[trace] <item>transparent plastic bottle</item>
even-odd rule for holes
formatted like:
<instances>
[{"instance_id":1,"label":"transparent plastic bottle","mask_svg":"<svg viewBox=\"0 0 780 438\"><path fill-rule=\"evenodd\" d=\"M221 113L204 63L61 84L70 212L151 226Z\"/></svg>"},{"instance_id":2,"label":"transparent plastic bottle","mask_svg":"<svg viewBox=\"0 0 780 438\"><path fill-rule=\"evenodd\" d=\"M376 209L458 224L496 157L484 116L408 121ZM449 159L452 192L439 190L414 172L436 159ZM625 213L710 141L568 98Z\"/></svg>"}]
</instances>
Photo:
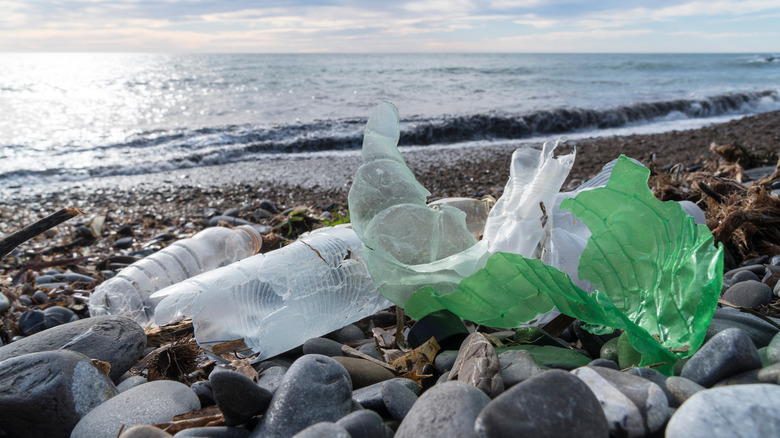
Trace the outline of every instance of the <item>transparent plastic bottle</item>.
<instances>
[{"instance_id":1,"label":"transparent plastic bottle","mask_svg":"<svg viewBox=\"0 0 780 438\"><path fill-rule=\"evenodd\" d=\"M232 229L221 227L210 227L189 238L180 240L165 248L124 268L114 277L100 284L90 296L89 307L90 316L110 314L119 314L132 318L144 326L152 322L155 306L161 300L150 298L154 292L197 275L248 257L259 252L262 240L259 232L250 226L241 226Z\"/></svg>"},{"instance_id":2,"label":"transparent plastic bottle","mask_svg":"<svg viewBox=\"0 0 780 438\"><path fill-rule=\"evenodd\" d=\"M365 266L361 242L352 229L339 227L333 227L318 230L282 248L263 254L259 254L221 268L210 271L159 291L154 295L154 299L163 298L155 313L155 322L160 325L191 316L197 342L204 347L240 339L262 359L278 354L300 345L308 339L326 334L392 305L378 291Z\"/></svg>"}]
</instances>

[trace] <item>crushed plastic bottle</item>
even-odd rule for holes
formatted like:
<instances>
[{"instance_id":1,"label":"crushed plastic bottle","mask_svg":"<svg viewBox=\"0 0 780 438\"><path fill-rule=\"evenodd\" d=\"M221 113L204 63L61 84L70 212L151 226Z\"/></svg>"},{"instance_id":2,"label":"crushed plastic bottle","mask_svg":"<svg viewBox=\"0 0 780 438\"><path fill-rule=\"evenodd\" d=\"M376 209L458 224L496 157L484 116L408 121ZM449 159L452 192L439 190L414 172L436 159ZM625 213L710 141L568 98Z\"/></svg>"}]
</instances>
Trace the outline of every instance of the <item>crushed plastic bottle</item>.
<instances>
[{"instance_id":1,"label":"crushed plastic bottle","mask_svg":"<svg viewBox=\"0 0 780 438\"><path fill-rule=\"evenodd\" d=\"M428 207L425 201L430 194L414 177L397 148L400 135L398 110L390 102L384 102L376 107L365 127L362 154L364 163L357 171L349 195L349 209L353 228L363 243L367 267L380 292L392 302L402 306L407 299L420 285L431 284L442 290L453 290L461 280L483 266L487 257L487 240L478 242L467 226L465 213L449 205L443 205L435 209Z\"/></svg>"},{"instance_id":2,"label":"crushed plastic bottle","mask_svg":"<svg viewBox=\"0 0 780 438\"><path fill-rule=\"evenodd\" d=\"M154 293L154 299L160 299L155 316L156 323L161 325L186 317L192 317L196 340L204 349L228 341L241 339L261 359L273 356L300 345L308 339L320 336L391 306L390 302L380 295L364 264L362 245L356 234L350 228L332 227L317 230L285 247L263 254L256 255L224 267L207 272Z\"/></svg>"},{"instance_id":3,"label":"crushed plastic bottle","mask_svg":"<svg viewBox=\"0 0 780 438\"><path fill-rule=\"evenodd\" d=\"M491 210L490 206L493 201L492 197L487 197L482 199L478 199L462 197L451 197L447 198L442 198L429 203L428 206L434 209L441 209L445 205L450 206L462 211L466 214L466 227L478 240L483 234L487 218Z\"/></svg>"},{"instance_id":4,"label":"crushed plastic bottle","mask_svg":"<svg viewBox=\"0 0 780 438\"><path fill-rule=\"evenodd\" d=\"M222 227L210 227L189 238L180 240L165 248L124 268L114 277L98 285L90 297L89 306L90 316L117 314L132 318L144 326L152 322L155 307L160 300L151 296L154 292L197 275L248 257L259 252L262 240L260 235L252 226L242 226L231 229Z\"/></svg>"},{"instance_id":5,"label":"crushed plastic bottle","mask_svg":"<svg viewBox=\"0 0 780 438\"><path fill-rule=\"evenodd\" d=\"M550 309L553 304L563 313L588 323L587 330L603 335L617 328L625 330L633 347L642 354L642 365L663 364L657 369L668 375L677 359L691 356L702 343L716 306L722 283L723 253L714 244L714 239L707 226L698 224L678 203L658 201L646 185L650 170L622 156L614 165L606 187L585 191L561 202L561 206L585 223L592 233L579 261L579 276L593 285L597 291L591 294L576 286L565 273L538 260L500 251L489 258L486 268L463 280L455 292L442 293L431 287L422 288L408 300L405 309L414 318L444 308L474 322L501 327L512 327Z\"/></svg>"}]
</instances>

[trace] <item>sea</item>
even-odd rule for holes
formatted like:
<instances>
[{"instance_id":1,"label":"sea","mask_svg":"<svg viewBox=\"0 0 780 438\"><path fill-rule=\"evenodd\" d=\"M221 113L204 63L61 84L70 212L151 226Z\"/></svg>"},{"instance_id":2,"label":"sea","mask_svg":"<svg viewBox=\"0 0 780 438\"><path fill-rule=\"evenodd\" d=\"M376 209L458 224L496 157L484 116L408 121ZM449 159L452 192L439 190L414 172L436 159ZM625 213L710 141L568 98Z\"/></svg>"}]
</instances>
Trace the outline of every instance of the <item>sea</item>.
<instances>
[{"instance_id":1,"label":"sea","mask_svg":"<svg viewBox=\"0 0 780 438\"><path fill-rule=\"evenodd\" d=\"M401 115L401 148L466 148L499 143L539 141L557 136L586 137L657 132L693 128L780 108L780 55L764 53L746 54L173 54L111 53L7 53L0 55L0 186L11 187L93 179L105 176L139 175L253 160L285 160L359 153L364 125L373 108L382 101L393 101Z\"/></svg>"}]
</instances>

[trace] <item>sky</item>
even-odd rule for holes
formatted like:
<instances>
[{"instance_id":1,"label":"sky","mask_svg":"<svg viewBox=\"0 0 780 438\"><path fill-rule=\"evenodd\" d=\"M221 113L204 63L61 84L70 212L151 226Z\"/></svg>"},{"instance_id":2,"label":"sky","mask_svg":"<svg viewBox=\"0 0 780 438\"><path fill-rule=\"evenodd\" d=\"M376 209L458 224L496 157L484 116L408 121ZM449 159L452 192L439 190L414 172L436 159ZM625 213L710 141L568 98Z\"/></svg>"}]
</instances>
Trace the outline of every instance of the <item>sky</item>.
<instances>
[{"instance_id":1,"label":"sky","mask_svg":"<svg viewBox=\"0 0 780 438\"><path fill-rule=\"evenodd\" d=\"M0 0L0 51L44 52L69 51L255 53L453 52L719 52L780 53L780 0L715 0L693 1L645 0L429 0L395 1L325 0L114 0Z\"/></svg>"}]
</instances>

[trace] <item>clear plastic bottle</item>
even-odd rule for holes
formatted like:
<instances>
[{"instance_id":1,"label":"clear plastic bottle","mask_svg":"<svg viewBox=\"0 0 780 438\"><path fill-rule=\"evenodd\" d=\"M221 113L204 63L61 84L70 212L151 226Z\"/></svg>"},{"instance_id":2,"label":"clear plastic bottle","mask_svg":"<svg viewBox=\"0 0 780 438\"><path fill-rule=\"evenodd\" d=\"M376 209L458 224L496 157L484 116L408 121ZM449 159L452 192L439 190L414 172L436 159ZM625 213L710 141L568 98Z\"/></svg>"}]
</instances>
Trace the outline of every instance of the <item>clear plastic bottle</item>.
<instances>
[{"instance_id":1,"label":"clear plastic bottle","mask_svg":"<svg viewBox=\"0 0 780 438\"><path fill-rule=\"evenodd\" d=\"M151 298L151 294L159 290L197 275L248 257L259 252L262 240L260 233L250 226L241 226L232 229L221 227L210 227L189 238L180 240L165 248L123 269L114 277L100 284L90 296L89 307L90 316L110 314L120 314L131 318L143 325L152 323L155 305L161 300Z\"/></svg>"},{"instance_id":2,"label":"clear plastic bottle","mask_svg":"<svg viewBox=\"0 0 780 438\"><path fill-rule=\"evenodd\" d=\"M261 358L266 358L283 352L300 345L308 339L326 334L392 305L378 291L365 266L361 242L353 230L339 227L333 227L318 230L284 247L264 254L260 254L197 276L157 292L153 298L163 298L155 314L155 323L162 325L184 318L192 317L196 340L203 347L240 339Z\"/></svg>"}]
</instances>

